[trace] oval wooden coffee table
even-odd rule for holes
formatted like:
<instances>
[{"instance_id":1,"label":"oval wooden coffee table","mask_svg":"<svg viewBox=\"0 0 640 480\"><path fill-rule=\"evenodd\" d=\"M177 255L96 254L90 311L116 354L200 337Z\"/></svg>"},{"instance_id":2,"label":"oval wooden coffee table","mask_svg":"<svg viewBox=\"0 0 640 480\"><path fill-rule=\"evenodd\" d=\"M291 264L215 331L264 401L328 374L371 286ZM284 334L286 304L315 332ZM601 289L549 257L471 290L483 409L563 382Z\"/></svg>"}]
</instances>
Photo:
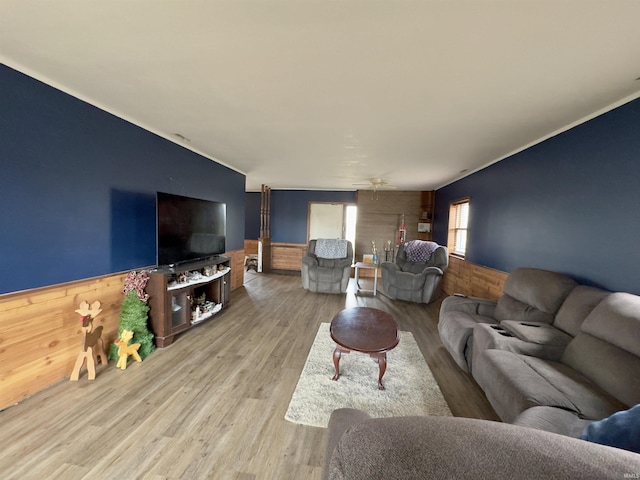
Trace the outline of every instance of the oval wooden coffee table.
<instances>
[{"instance_id":1,"label":"oval wooden coffee table","mask_svg":"<svg viewBox=\"0 0 640 480\"><path fill-rule=\"evenodd\" d=\"M339 363L342 355L354 351L369 354L379 366L378 389L385 390L381 380L386 370L387 360L386 353L396 347L399 342L398 325L391 315L378 309L366 307L355 307L342 310L333 319L330 326L331 337L337 346L333 354L333 360L335 368L335 374L331 379L337 381L340 375L339 370Z\"/></svg>"}]
</instances>

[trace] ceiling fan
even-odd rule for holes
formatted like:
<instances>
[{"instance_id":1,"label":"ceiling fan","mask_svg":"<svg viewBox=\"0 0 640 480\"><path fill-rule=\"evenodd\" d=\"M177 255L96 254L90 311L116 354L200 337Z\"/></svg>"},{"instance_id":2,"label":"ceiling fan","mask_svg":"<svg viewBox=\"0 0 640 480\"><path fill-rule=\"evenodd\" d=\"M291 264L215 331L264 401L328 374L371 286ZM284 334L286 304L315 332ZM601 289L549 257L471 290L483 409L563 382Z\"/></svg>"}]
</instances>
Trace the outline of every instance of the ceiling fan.
<instances>
[{"instance_id":1,"label":"ceiling fan","mask_svg":"<svg viewBox=\"0 0 640 480\"><path fill-rule=\"evenodd\" d=\"M368 183L356 183L352 185L359 187L363 187L363 189L369 189L374 191L388 189L396 189L396 186L390 184L386 181L381 178L374 177L368 179Z\"/></svg>"}]
</instances>

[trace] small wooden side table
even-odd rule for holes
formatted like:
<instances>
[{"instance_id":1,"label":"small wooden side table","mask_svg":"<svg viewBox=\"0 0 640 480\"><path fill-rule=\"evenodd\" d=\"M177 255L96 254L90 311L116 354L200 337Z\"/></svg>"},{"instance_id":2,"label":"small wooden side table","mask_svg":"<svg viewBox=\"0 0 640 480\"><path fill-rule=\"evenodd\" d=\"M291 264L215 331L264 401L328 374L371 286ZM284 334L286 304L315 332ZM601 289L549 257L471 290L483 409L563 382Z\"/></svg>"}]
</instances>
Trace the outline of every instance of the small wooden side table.
<instances>
[{"instance_id":1,"label":"small wooden side table","mask_svg":"<svg viewBox=\"0 0 640 480\"><path fill-rule=\"evenodd\" d=\"M378 270L379 266L378 264L361 262L358 262L352 265L355 269L356 294L361 293L371 293L376 297L377 290L377 286ZM359 269L374 269L374 286L373 290L367 290L360 288L359 281Z\"/></svg>"}]
</instances>

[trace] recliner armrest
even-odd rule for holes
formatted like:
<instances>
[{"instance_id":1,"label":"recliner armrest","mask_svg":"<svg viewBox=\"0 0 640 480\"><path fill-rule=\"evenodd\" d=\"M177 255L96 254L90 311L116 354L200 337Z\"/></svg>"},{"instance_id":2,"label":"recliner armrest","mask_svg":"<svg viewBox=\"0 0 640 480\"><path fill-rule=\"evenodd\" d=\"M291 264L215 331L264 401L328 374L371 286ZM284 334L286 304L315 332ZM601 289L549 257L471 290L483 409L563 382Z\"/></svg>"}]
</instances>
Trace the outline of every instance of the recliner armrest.
<instances>
[{"instance_id":1,"label":"recliner armrest","mask_svg":"<svg viewBox=\"0 0 640 480\"><path fill-rule=\"evenodd\" d=\"M346 258L344 259L340 259L336 260L335 267L336 268L344 268L351 267L352 263L351 259L350 258Z\"/></svg>"},{"instance_id":2,"label":"recliner armrest","mask_svg":"<svg viewBox=\"0 0 640 480\"><path fill-rule=\"evenodd\" d=\"M432 266L428 267L427 267L422 271L421 275L442 275L444 274L443 270L438 267Z\"/></svg>"},{"instance_id":3,"label":"recliner armrest","mask_svg":"<svg viewBox=\"0 0 640 480\"><path fill-rule=\"evenodd\" d=\"M395 263L389 262L384 262L380 264L381 269L391 272L392 271L401 271L400 267Z\"/></svg>"},{"instance_id":4,"label":"recliner armrest","mask_svg":"<svg viewBox=\"0 0 640 480\"><path fill-rule=\"evenodd\" d=\"M302 257L302 263L307 265L310 266L317 266L318 264L318 262L317 257L313 256L307 256L309 255Z\"/></svg>"}]
</instances>

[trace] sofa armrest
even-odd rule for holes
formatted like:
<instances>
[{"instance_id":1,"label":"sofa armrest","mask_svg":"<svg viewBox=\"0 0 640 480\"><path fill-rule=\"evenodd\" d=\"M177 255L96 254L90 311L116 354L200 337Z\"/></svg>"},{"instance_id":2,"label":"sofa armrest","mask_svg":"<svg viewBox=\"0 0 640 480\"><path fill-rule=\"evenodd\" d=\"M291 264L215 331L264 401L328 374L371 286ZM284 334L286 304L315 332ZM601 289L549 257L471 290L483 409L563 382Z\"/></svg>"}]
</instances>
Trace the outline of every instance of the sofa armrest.
<instances>
[{"instance_id":1,"label":"sofa armrest","mask_svg":"<svg viewBox=\"0 0 640 480\"><path fill-rule=\"evenodd\" d=\"M322 480L329 480L330 465L330 461L335 448L343 435L349 428L371 418L369 414L361 410L349 408L343 408L332 411L328 424L328 435L327 446L325 452L325 459Z\"/></svg>"},{"instance_id":2,"label":"sofa armrest","mask_svg":"<svg viewBox=\"0 0 640 480\"><path fill-rule=\"evenodd\" d=\"M540 430L497 422L465 418L426 416L380 418L365 420L351 427L342 435L329 460L329 472L324 472L325 478L359 480L378 478L389 480L457 479L500 478L504 479L579 478L618 479L640 470L640 455L630 452Z\"/></svg>"}]
</instances>

